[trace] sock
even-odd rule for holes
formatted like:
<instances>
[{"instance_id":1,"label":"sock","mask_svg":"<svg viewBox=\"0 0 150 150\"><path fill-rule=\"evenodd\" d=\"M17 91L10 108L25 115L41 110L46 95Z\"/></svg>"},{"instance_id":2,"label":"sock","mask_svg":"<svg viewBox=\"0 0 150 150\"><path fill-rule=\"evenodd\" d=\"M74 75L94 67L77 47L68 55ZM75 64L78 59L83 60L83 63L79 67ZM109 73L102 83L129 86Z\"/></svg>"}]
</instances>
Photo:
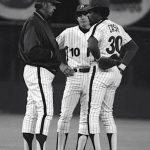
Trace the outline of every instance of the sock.
<instances>
[{"instance_id":1,"label":"sock","mask_svg":"<svg viewBox=\"0 0 150 150\"><path fill-rule=\"evenodd\" d=\"M109 144L110 150L117 150L117 133L107 133L108 140Z\"/></svg>"},{"instance_id":2,"label":"sock","mask_svg":"<svg viewBox=\"0 0 150 150\"><path fill-rule=\"evenodd\" d=\"M93 146L94 150L101 150L100 142L100 138L99 134L90 134L90 136Z\"/></svg>"},{"instance_id":3,"label":"sock","mask_svg":"<svg viewBox=\"0 0 150 150\"><path fill-rule=\"evenodd\" d=\"M110 150L112 150L112 146L111 141L112 137L112 133L107 133L108 140L109 144Z\"/></svg>"},{"instance_id":4,"label":"sock","mask_svg":"<svg viewBox=\"0 0 150 150\"><path fill-rule=\"evenodd\" d=\"M68 133L57 133L57 141L56 150L65 150L65 148L68 136Z\"/></svg>"},{"instance_id":5,"label":"sock","mask_svg":"<svg viewBox=\"0 0 150 150\"><path fill-rule=\"evenodd\" d=\"M95 150L94 138L94 134L90 134L90 136L93 146L94 150Z\"/></svg>"},{"instance_id":6,"label":"sock","mask_svg":"<svg viewBox=\"0 0 150 150\"><path fill-rule=\"evenodd\" d=\"M86 144L87 144L88 136L89 135L78 134L78 135L77 143L76 150L85 150Z\"/></svg>"},{"instance_id":7,"label":"sock","mask_svg":"<svg viewBox=\"0 0 150 150\"><path fill-rule=\"evenodd\" d=\"M36 134L36 138L40 146L40 150L44 150L44 144L47 138L47 136L42 134Z\"/></svg>"},{"instance_id":8,"label":"sock","mask_svg":"<svg viewBox=\"0 0 150 150\"><path fill-rule=\"evenodd\" d=\"M23 133L23 137L26 142L26 144L24 142L24 149L27 150L32 150L32 143L34 135L35 134L27 133ZM25 145L27 144L27 146Z\"/></svg>"}]
</instances>

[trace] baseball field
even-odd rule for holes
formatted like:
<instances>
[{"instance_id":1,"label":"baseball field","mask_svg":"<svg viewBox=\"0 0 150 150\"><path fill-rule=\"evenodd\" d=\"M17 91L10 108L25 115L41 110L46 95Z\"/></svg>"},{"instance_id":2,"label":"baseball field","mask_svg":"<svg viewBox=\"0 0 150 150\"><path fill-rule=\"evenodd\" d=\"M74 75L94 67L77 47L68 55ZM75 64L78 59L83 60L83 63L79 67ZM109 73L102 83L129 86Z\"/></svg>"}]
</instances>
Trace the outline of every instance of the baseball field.
<instances>
[{"instance_id":1,"label":"baseball field","mask_svg":"<svg viewBox=\"0 0 150 150\"><path fill-rule=\"evenodd\" d=\"M116 123L118 127L118 150L149 150L150 148L150 120L145 120L125 119L116 119ZM23 150L23 144L21 132L21 127L22 123L23 115L20 115L0 114L0 150ZM70 131L70 132L67 144L66 150L75 150L77 134L76 135L78 128L78 116L74 116L71 122ZM50 130L47 143L47 150L55 150L56 148L56 131L58 116L55 116L52 121ZM109 150L107 139L103 126L101 124L101 142L102 150ZM89 138L86 148L86 150L92 150L93 148L91 142ZM32 150L35 150L35 140L33 145L34 149Z\"/></svg>"}]
</instances>

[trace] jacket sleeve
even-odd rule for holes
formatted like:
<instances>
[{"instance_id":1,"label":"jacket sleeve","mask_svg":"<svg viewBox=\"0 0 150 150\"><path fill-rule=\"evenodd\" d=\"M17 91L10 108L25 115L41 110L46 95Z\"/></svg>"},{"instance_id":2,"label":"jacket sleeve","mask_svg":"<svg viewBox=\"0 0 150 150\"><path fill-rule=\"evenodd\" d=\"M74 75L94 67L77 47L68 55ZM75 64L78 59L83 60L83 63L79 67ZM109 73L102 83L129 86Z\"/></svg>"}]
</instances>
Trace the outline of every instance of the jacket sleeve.
<instances>
[{"instance_id":1,"label":"jacket sleeve","mask_svg":"<svg viewBox=\"0 0 150 150\"><path fill-rule=\"evenodd\" d=\"M34 24L30 23L29 23L26 28L26 31L24 37L24 48L26 52L26 54L31 62L34 61L42 61L46 59L50 59L52 55L52 52L48 49L44 49L46 48L41 47L41 44L38 33L36 31Z\"/></svg>"}]
</instances>

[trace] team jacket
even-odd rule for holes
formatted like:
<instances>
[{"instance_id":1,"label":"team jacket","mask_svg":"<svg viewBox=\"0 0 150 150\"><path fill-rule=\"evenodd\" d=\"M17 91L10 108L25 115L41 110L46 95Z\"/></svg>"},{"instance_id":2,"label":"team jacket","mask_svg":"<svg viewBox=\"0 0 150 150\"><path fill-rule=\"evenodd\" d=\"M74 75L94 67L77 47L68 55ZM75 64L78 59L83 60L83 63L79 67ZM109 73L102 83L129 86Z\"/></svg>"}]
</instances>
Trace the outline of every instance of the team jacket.
<instances>
[{"instance_id":1,"label":"team jacket","mask_svg":"<svg viewBox=\"0 0 150 150\"><path fill-rule=\"evenodd\" d=\"M21 32L19 42L19 56L23 61L26 64L33 66L42 67L47 69L53 73L55 74L60 64L60 61L59 48L52 31L49 25L39 13L35 12L34 13L29 19L28 18L24 25Z\"/></svg>"}]
</instances>

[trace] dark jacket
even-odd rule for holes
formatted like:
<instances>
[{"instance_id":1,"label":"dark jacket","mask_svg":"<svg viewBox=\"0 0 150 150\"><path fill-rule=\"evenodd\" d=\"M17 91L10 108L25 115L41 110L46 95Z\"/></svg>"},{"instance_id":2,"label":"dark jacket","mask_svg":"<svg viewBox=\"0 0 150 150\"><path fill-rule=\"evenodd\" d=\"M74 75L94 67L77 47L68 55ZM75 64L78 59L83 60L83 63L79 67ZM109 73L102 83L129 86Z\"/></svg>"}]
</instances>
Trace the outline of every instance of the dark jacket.
<instances>
[{"instance_id":1,"label":"dark jacket","mask_svg":"<svg viewBox=\"0 0 150 150\"><path fill-rule=\"evenodd\" d=\"M19 44L19 56L24 63L33 66L42 67L47 69L53 73L55 74L60 64L60 59L59 48L52 31L51 28L47 22L39 13L35 12L30 18L25 21L27 22L25 22L20 35ZM52 54L53 52L53 56Z\"/></svg>"}]
</instances>

